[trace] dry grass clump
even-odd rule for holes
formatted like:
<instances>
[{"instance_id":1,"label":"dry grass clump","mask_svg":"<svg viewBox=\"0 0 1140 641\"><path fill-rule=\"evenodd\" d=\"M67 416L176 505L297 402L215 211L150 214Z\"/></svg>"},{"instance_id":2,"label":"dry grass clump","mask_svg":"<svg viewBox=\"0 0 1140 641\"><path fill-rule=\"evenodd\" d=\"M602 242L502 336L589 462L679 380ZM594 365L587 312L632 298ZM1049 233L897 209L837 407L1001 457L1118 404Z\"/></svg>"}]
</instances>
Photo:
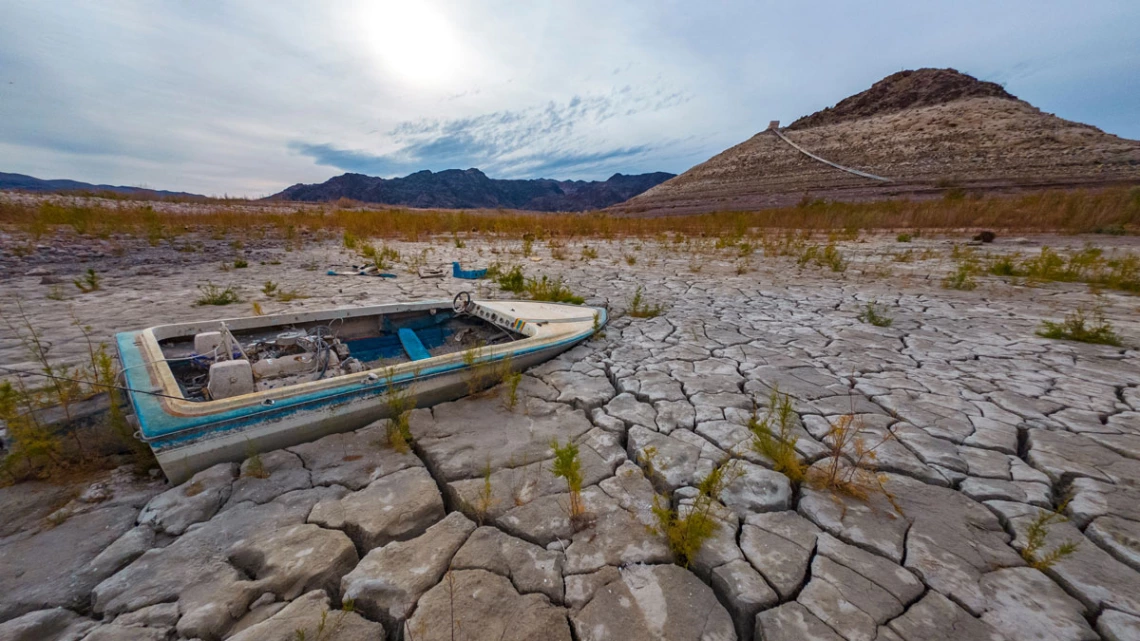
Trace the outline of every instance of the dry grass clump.
<instances>
[{"instance_id":1,"label":"dry grass clump","mask_svg":"<svg viewBox=\"0 0 1140 641\"><path fill-rule=\"evenodd\" d=\"M772 461L774 470L787 476L791 482L797 484L803 480L806 470L795 449L798 438L793 431L796 417L790 397L779 393L778 389L773 389L769 401L767 413L762 420L754 409L747 426L753 436L752 449Z\"/></svg>"},{"instance_id":2,"label":"dry grass clump","mask_svg":"<svg viewBox=\"0 0 1140 641\"><path fill-rule=\"evenodd\" d=\"M1110 323L1105 317L1102 310L1098 308L1093 310L1091 320L1085 308L1079 307L1073 312L1067 315L1062 322L1043 321L1041 328L1036 332L1039 336L1050 339L1065 340L1114 346L1121 346L1122 342Z\"/></svg>"},{"instance_id":3,"label":"dry grass clump","mask_svg":"<svg viewBox=\"0 0 1140 641\"><path fill-rule=\"evenodd\" d=\"M643 295L643 288L639 286L629 304L628 309L628 313L631 317L638 318L654 318L660 315L664 310L664 305L660 303L652 304L645 301Z\"/></svg>"},{"instance_id":4,"label":"dry grass clump","mask_svg":"<svg viewBox=\"0 0 1140 641\"><path fill-rule=\"evenodd\" d=\"M989 273L997 276L1020 277L1039 282L1079 282L1106 288L1136 293L1140 293L1140 256L1131 252L1119 252L1106 255L1103 249L1088 245L1081 250L1068 253L1061 253L1048 247L1043 247L1038 255L1024 258L1018 253L994 256L985 268Z\"/></svg>"},{"instance_id":5,"label":"dry grass clump","mask_svg":"<svg viewBox=\"0 0 1140 641\"><path fill-rule=\"evenodd\" d=\"M732 460L720 462L697 486L697 495L689 505L673 506L669 498L655 495L652 510L657 520L656 533L664 536L678 565L688 568L707 540L716 534L721 525L715 515L715 510L719 505L719 498L724 489L744 473Z\"/></svg>"},{"instance_id":6,"label":"dry grass clump","mask_svg":"<svg viewBox=\"0 0 1140 641\"><path fill-rule=\"evenodd\" d=\"M9 448L0 461L0 485L36 478L59 479L72 473L99 468L109 461L103 455L113 452L125 452L139 471L153 466L154 460L150 448L135 438L123 412L124 396L117 386L120 372L106 345L93 343L89 328L73 315L73 322L87 342L88 362L78 365L65 365L52 361L50 341L44 340L17 299L15 316L0 313L0 317L7 329L23 346L36 367L24 375L0 383L0 419L6 427ZM109 409L97 425L80 430L76 427L77 405L101 393L109 393ZM49 422L49 413L59 415L59 421Z\"/></svg>"}]
</instances>

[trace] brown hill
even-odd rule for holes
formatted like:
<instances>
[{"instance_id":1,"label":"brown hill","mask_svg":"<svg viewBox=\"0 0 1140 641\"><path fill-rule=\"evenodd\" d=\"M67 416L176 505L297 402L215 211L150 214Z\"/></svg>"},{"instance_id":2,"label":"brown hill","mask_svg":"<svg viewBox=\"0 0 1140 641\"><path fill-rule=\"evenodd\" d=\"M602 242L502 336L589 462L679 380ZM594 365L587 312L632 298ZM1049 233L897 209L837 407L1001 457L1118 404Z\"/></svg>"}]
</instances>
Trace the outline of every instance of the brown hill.
<instances>
[{"instance_id":1,"label":"brown hill","mask_svg":"<svg viewBox=\"0 0 1140 641\"><path fill-rule=\"evenodd\" d=\"M1058 118L1008 94L997 84L977 80L954 70L923 69L892 74L868 90L797 121L781 132L789 141L828 161L890 179L883 182L851 174L808 157L771 131L766 130L638 196L610 209L616 213L651 215L729 210L748 210L794 205L805 197L849 201L873 200L894 197L932 197L954 187L979 192L1002 192L1053 187L1095 187L1140 182L1140 143L1105 133L1098 128Z\"/></svg>"}]
</instances>

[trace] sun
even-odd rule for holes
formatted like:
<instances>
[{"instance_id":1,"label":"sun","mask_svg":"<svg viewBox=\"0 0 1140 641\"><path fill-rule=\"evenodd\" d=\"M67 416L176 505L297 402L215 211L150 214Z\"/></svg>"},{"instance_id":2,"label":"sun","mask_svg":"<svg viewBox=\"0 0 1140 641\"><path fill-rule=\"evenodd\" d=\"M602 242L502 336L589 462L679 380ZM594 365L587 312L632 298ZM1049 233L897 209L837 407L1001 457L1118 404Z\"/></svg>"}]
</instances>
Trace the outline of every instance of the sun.
<instances>
[{"instance_id":1,"label":"sun","mask_svg":"<svg viewBox=\"0 0 1140 641\"><path fill-rule=\"evenodd\" d=\"M421 0L410 2L368 2L363 9L360 26L371 50L385 71L410 84L428 87L445 85L459 79L462 60L457 32L444 14Z\"/></svg>"}]
</instances>

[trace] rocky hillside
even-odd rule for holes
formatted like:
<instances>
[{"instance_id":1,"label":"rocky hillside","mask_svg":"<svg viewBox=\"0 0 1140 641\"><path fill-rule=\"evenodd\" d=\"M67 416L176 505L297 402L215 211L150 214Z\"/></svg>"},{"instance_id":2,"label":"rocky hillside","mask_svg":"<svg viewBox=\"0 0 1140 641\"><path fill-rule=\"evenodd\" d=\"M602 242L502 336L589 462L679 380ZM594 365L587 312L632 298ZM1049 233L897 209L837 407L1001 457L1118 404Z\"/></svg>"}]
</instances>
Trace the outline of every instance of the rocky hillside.
<instances>
[{"instance_id":1,"label":"rocky hillside","mask_svg":"<svg viewBox=\"0 0 1140 641\"><path fill-rule=\"evenodd\" d=\"M996 192L1055 187L1091 187L1140 182L1140 142L1117 137L1092 126L1061 119L1012 96L994 83L984 82L951 69L923 69L892 74L861 93L796 121L781 132L800 147L834 163L891 179L887 183L859 177L811 159L767 130L612 210L616 212L643 215L753 209L793 205L806 197L848 201L871 200L895 197L934 197L952 188L976 192Z\"/></svg>"},{"instance_id":2,"label":"rocky hillside","mask_svg":"<svg viewBox=\"0 0 1140 641\"><path fill-rule=\"evenodd\" d=\"M673 174L661 172L637 175L615 174L605 181L560 181L548 179L516 180L491 179L479 170L474 168L466 170L420 171L401 178L387 179L347 173L319 184L296 184L271 197L276 200L305 201L329 201L345 198L366 202L422 208L501 208L544 211L580 211L603 208L623 202L671 178Z\"/></svg>"}]
</instances>

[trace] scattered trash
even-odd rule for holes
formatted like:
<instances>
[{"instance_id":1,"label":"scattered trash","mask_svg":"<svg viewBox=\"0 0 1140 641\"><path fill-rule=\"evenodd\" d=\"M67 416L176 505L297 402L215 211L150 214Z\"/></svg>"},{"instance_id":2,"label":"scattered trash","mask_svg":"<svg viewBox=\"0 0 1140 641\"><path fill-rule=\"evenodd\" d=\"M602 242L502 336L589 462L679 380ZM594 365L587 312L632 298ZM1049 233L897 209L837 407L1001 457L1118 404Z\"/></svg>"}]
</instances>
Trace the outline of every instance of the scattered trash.
<instances>
[{"instance_id":1,"label":"scattered trash","mask_svg":"<svg viewBox=\"0 0 1140 641\"><path fill-rule=\"evenodd\" d=\"M385 278L396 278L396 274L381 272L373 265L359 266L354 266L349 270L337 270L331 268L327 270L326 274L332 276L369 276Z\"/></svg>"},{"instance_id":2,"label":"scattered trash","mask_svg":"<svg viewBox=\"0 0 1140 641\"><path fill-rule=\"evenodd\" d=\"M442 278L447 275L443 267L432 267L422 266L416 271L421 278Z\"/></svg>"},{"instance_id":3,"label":"scattered trash","mask_svg":"<svg viewBox=\"0 0 1140 641\"><path fill-rule=\"evenodd\" d=\"M461 269L459 261L452 262L452 273L453 277L463 279L480 279L486 277L487 269L465 270Z\"/></svg>"}]
</instances>

